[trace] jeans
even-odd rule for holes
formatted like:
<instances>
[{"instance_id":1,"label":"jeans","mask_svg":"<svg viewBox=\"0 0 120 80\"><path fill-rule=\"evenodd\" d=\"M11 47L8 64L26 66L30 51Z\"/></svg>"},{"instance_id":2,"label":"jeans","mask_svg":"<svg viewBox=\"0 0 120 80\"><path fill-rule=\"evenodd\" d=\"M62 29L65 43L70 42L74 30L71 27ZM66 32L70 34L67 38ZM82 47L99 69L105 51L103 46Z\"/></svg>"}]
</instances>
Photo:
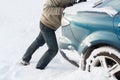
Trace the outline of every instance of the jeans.
<instances>
[{"instance_id":1,"label":"jeans","mask_svg":"<svg viewBox=\"0 0 120 80\"><path fill-rule=\"evenodd\" d=\"M48 49L41 58L38 62L36 68L40 69L44 69L53 58L54 58L58 51L58 46L56 37L55 32L56 31L46 26L40 22L40 26L41 30L38 36L35 40L29 47L23 57L23 60L29 62L32 57L33 53L41 46L42 46L46 43L48 47Z\"/></svg>"}]
</instances>

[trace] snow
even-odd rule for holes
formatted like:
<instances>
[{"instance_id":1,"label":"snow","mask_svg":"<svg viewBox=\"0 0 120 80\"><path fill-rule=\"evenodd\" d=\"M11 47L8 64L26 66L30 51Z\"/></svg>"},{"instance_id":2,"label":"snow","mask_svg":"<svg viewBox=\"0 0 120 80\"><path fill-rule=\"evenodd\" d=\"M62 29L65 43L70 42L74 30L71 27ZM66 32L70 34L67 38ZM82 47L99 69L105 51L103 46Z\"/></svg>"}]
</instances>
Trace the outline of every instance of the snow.
<instances>
[{"instance_id":1,"label":"snow","mask_svg":"<svg viewBox=\"0 0 120 80\"><path fill-rule=\"evenodd\" d=\"M100 69L98 69L90 73L88 72L82 71L79 69L78 69L63 59L59 52L58 54L46 68L45 70L41 70L35 69L35 67L42 54L44 53L47 47L45 44L42 48L40 48L38 49L33 56L32 61L31 59L31 64L27 66L23 66L18 63L25 52L27 48L37 36L39 32L39 20L41 13L44 1L40 0L0 0L0 43L0 55L1 53L0 60L0 80L114 80L109 78L104 77L102 73L104 71ZM56 31L57 36L61 35L60 34L60 29ZM90 1L92 0L88 0Z\"/></svg>"}]
</instances>

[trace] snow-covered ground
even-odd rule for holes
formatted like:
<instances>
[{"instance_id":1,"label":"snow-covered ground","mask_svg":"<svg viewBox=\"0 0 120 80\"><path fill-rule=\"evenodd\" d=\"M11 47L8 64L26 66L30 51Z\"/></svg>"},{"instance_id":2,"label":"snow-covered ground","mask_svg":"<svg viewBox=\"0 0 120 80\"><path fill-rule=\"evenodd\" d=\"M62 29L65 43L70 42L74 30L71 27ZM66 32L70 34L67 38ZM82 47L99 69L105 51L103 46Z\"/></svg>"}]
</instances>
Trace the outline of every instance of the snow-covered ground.
<instances>
[{"instance_id":1,"label":"snow-covered ground","mask_svg":"<svg viewBox=\"0 0 120 80\"><path fill-rule=\"evenodd\" d=\"M92 73L82 71L73 66L62 58L59 52L58 54L47 67L45 70L41 70L35 69L35 67L42 54L44 53L47 47L46 46L46 45L41 48L38 49L33 56L31 63L29 66L23 66L19 64L19 61L25 52L27 48L37 36L40 30L39 29L39 22L43 4L44 2L44 0L0 0L0 80L112 80L114 79L109 79L102 74L102 69L93 71ZM59 38L60 32L60 28L56 33ZM88 0L91 1L93 0Z\"/></svg>"}]
</instances>

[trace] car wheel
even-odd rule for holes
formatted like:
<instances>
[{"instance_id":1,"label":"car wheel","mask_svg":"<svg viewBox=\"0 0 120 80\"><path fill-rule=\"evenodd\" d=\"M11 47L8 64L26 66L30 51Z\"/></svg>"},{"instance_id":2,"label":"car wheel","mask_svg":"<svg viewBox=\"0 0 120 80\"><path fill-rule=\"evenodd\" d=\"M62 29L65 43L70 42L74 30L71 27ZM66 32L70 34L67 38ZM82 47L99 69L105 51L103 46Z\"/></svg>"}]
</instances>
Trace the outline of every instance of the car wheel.
<instances>
[{"instance_id":1,"label":"car wheel","mask_svg":"<svg viewBox=\"0 0 120 80\"><path fill-rule=\"evenodd\" d=\"M103 68L104 72L105 70L107 74L107 76L112 77L114 77L118 80L120 80L120 52L116 49L111 47L105 46L104 47L100 47L96 49L94 49L91 53L91 54L86 60L86 70L90 72L95 69L97 68L101 68L99 67Z\"/></svg>"}]
</instances>

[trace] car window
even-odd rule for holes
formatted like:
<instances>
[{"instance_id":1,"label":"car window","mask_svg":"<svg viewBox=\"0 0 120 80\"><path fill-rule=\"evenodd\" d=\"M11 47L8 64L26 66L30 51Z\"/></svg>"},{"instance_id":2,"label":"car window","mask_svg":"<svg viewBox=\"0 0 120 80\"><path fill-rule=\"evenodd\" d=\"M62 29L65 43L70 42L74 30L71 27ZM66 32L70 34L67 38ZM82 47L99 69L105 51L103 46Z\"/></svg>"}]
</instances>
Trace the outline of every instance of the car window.
<instances>
[{"instance_id":1,"label":"car window","mask_svg":"<svg viewBox=\"0 0 120 80\"><path fill-rule=\"evenodd\" d=\"M120 2L120 0L113 0L110 2L105 6L110 6L114 9L120 11L120 6L119 8Z\"/></svg>"},{"instance_id":2,"label":"car window","mask_svg":"<svg viewBox=\"0 0 120 80\"><path fill-rule=\"evenodd\" d=\"M101 8L102 7L111 7L116 10L119 11L120 11L120 6L119 8L120 2L120 0L105 0L103 3L95 7Z\"/></svg>"}]
</instances>

